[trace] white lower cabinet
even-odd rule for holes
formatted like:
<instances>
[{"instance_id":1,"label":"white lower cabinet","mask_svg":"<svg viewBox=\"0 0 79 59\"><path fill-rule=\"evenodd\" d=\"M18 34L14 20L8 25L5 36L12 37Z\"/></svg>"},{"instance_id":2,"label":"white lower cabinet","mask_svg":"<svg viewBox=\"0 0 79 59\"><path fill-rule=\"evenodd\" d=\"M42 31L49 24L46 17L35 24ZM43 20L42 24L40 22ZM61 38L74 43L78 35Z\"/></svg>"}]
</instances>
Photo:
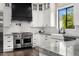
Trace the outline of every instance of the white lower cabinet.
<instances>
[{"instance_id":1,"label":"white lower cabinet","mask_svg":"<svg viewBox=\"0 0 79 59\"><path fill-rule=\"evenodd\" d=\"M74 54L74 46L72 45L67 45L66 42L60 42L59 53L60 54L64 56L73 56Z\"/></svg>"},{"instance_id":2,"label":"white lower cabinet","mask_svg":"<svg viewBox=\"0 0 79 59\"><path fill-rule=\"evenodd\" d=\"M51 36L47 35L39 34L34 34L33 37L33 47L39 46L40 47L45 49L56 53L64 56L73 56L74 54L74 46L72 45L67 44L66 42L55 39L52 39ZM39 53L39 54L44 56L44 54L43 53Z\"/></svg>"},{"instance_id":3,"label":"white lower cabinet","mask_svg":"<svg viewBox=\"0 0 79 59\"><path fill-rule=\"evenodd\" d=\"M50 50L54 52L55 52L56 43L55 39L50 39L50 43L51 41L50 46L51 47Z\"/></svg>"},{"instance_id":4,"label":"white lower cabinet","mask_svg":"<svg viewBox=\"0 0 79 59\"><path fill-rule=\"evenodd\" d=\"M59 40L54 39L50 39L50 51L57 53L59 53Z\"/></svg>"},{"instance_id":5,"label":"white lower cabinet","mask_svg":"<svg viewBox=\"0 0 79 59\"><path fill-rule=\"evenodd\" d=\"M50 50L50 36L46 35L45 36L44 40L45 46L44 44L45 49Z\"/></svg>"},{"instance_id":6,"label":"white lower cabinet","mask_svg":"<svg viewBox=\"0 0 79 59\"><path fill-rule=\"evenodd\" d=\"M33 37L33 47L39 46L40 42L40 35L38 34L34 34Z\"/></svg>"},{"instance_id":7,"label":"white lower cabinet","mask_svg":"<svg viewBox=\"0 0 79 59\"><path fill-rule=\"evenodd\" d=\"M44 48L45 44L44 38L46 37L44 35L40 35L40 42L39 47Z\"/></svg>"},{"instance_id":8,"label":"white lower cabinet","mask_svg":"<svg viewBox=\"0 0 79 59\"><path fill-rule=\"evenodd\" d=\"M41 47L45 49L50 50L50 39L48 35L41 35L40 46Z\"/></svg>"},{"instance_id":9,"label":"white lower cabinet","mask_svg":"<svg viewBox=\"0 0 79 59\"><path fill-rule=\"evenodd\" d=\"M50 39L48 35L36 34L34 34L33 37L33 47L39 46L40 47L45 49L50 50Z\"/></svg>"},{"instance_id":10,"label":"white lower cabinet","mask_svg":"<svg viewBox=\"0 0 79 59\"><path fill-rule=\"evenodd\" d=\"M13 36L11 35L4 35L4 37L3 42L4 40L3 45L3 52L13 51Z\"/></svg>"},{"instance_id":11,"label":"white lower cabinet","mask_svg":"<svg viewBox=\"0 0 79 59\"><path fill-rule=\"evenodd\" d=\"M66 46L64 42L60 42L59 46L60 44L59 50L59 54L62 55L66 56Z\"/></svg>"},{"instance_id":12,"label":"white lower cabinet","mask_svg":"<svg viewBox=\"0 0 79 59\"><path fill-rule=\"evenodd\" d=\"M74 56L74 47L72 46L67 46L67 56Z\"/></svg>"}]
</instances>

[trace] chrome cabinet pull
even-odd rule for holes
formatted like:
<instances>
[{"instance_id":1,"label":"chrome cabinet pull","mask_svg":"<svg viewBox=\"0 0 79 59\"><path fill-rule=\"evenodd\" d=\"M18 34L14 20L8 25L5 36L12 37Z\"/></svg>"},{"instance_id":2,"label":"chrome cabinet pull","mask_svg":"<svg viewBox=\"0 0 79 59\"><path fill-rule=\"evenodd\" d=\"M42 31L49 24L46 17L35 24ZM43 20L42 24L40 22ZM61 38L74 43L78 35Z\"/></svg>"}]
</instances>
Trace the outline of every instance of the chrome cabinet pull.
<instances>
[{"instance_id":1,"label":"chrome cabinet pull","mask_svg":"<svg viewBox=\"0 0 79 59\"><path fill-rule=\"evenodd\" d=\"M7 41L10 42L12 41Z\"/></svg>"},{"instance_id":2,"label":"chrome cabinet pull","mask_svg":"<svg viewBox=\"0 0 79 59\"><path fill-rule=\"evenodd\" d=\"M45 40L47 40L46 38Z\"/></svg>"},{"instance_id":3,"label":"chrome cabinet pull","mask_svg":"<svg viewBox=\"0 0 79 59\"><path fill-rule=\"evenodd\" d=\"M8 38L10 38L9 36Z\"/></svg>"},{"instance_id":4,"label":"chrome cabinet pull","mask_svg":"<svg viewBox=\"0 0 79 59\"><path fill-rule=\"evenodd\" d=\"M10 47L12 46L7 46Z\"/></svg>"}]
</instances>

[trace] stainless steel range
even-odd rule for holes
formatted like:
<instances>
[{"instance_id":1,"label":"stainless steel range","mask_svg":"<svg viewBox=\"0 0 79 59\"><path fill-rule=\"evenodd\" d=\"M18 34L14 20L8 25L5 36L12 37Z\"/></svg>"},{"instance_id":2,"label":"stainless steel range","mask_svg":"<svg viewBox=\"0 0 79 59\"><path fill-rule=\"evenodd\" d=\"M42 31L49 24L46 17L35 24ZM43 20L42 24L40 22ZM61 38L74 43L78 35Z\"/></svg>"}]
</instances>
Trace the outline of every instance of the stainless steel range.
<instances>
[{"instance_id":1,"label":"stainless steel range","mask_svg":"<svg viewBox=\"0 0 79 59\"><path fill-rule=\"evenodd\" d=\"M32 47L32 33L28 32L24 32L23 34L22 32L22 43L23 41L22 46L23 47Z\"/></svg>"},{"instance_id":2,"label":"stainless steel range","mask_svg":"<svg viewBox=\"0 0 79 59\"><path fill-rule=\"evenodd\" d=\"M22 43L22 39L21 35L23 34L20 33L13 33L14 39L14 48L21 48Z\"/></svg>"},{"instance_id":3,"label":"stainless steel range","mask_svg":"<svg viewBox=\"0 0 79 59\"><path fill-rule=\"evenodd\" d=\"M28 47L32 47L32 33L28 32L24 32L22 33L13 33L14 39L14 48L21 48Z\"/></svg>"}]
</instances>

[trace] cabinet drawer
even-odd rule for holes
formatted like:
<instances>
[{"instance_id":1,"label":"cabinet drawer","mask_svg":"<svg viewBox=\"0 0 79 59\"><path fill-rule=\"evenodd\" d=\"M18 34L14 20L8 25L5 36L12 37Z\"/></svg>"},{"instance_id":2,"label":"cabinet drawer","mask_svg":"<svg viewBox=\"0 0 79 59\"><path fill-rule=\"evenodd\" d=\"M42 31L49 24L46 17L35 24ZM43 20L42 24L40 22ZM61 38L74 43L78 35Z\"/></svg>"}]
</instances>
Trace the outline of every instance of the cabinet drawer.
<instances>
[{"instance_id":1,"label":"cabinet drawer","mask_svg":"<svg viewBox=\"0 0 79 59\"><path fill-rule=\"evenodd\" d=\"M37 45L39 43L35 43L34 41L33 45Z\"/></svg>"},{"instance_id":2,"label":"cabinet drawer","mask_svg":"<svg viewBox=\"0 0 79 59\"><path fill-rule=\"evenodd\" d=\"M32 44L38 46L38 43L34 43Z\"/></svg>"},{"instance_id":3,"label":"cabinet drawer","mask_svg":"<svg viewBox=\"0 0 79 59\"><path fill-rule=\"evenodd\" d=\"M13 45L7 44L3 46L5 47L3 48L8 49L13 48Z\"/></svg>"},{"instance_id":4,"label":"cabinet drawer","mask_svg":"<svg viewBox=\"0 0 79 59\"><path fill-rule=\"evenodd\" d=\"M13 41L4 41L4 48L7 47L13 47Z\"/></svg>"},{"instance_id":5,"label":"cabinet drawer","mask_svg":"<svg viewBox=\"0 0 79 59\"><path fill-rule=\"evenodd\" d=\"M13 45L13 36L4 36L4 45L10 44L8 45Z\"/></svg>"},{"instance_id":6,"label":"cabinet drawer","mask_svg":"<svg viewBox=\"0 0 79 59\"><path fill-rule=\"evenodd\" d=\"M38 38L33 38L33 40L36 40Z\"/></svg>"},{"instance_id":7,"label":"cabinet drawer","mask_svg":"<svg viewBox=\"0 0 79 59\"><path fill-rule=\"evenodd\" d=\"M34 42L33 46L37 46L36 42L35 44Z\"/></svg>"},{"instance_id":8,"label":"cabinet drawer","mask_svg":"<svg viewBox=\"0 0 79 59\"><path fill-rule=\"evenodd\" d=\"M13 36L4 36L5 41L6 40L11 39L13 39Z\"/></svg>"},{"instance_id":9,"label":"cabinet drawer","mask_svg":"<svg viewBox=\"0 0 79 59\"><path fill-rule=\"evenodd\" d=\"M4 40L4 42L10 43L8 42L13 42L13 40L9 39L8 40Z\"/></svg>"},{"instance_id":10,"label":"cabinet drawer","mask_svg":"<svg viewBox=\"0 0 79 59\"><path fill-rule=\"evenodd\" d=\"M33 42L38 42L35 40L33 40Z\"/></svg>"},{"instance_id":11,"label":"cabinet drawer","mask_svg":"<svg viewBox=\"0 0 79 59\"><path fill-rule=\"evenodd\" d=\"M4 52L13 51L13 48L9 49L4 49Z\"/></svg>"},{"instance_id":12,"label":"cabinet drawer","mask_svg":"<svg viewBox=\"0 0 79 59\"><path fill-rule=\"evenodd\" d=\"M13 45L13 40L4 40L4 44L8 44L11 45L9 44Z\"/></svg>"}]
</instances>

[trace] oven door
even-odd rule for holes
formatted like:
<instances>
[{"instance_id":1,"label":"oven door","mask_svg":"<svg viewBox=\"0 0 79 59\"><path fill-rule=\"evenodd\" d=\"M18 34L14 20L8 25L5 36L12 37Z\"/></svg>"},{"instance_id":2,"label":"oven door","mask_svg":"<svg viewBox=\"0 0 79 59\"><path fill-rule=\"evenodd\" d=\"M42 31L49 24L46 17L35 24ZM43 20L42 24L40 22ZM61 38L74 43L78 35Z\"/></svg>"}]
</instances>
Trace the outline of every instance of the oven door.
<instances>
[{"instance_id":1,"label":"oven door","mask_svg":"<svg viewBox=\"0 0 79 59\"><path fill-rule=\"evenodd\" d=\"M16 39L15 41L14 48L21 48L21 39Z\"/></svg>"},{"instance_id":2,"label":"oven door","mask_svg":"<svg viewBox=\"0 0 79 59\"><path fill-rule=\"evenodd\" d=\"M31 41L31 37L26 37L24 38L23 39L23 47L28 47L32 46Z\"/></svg>"}]
</instances>

